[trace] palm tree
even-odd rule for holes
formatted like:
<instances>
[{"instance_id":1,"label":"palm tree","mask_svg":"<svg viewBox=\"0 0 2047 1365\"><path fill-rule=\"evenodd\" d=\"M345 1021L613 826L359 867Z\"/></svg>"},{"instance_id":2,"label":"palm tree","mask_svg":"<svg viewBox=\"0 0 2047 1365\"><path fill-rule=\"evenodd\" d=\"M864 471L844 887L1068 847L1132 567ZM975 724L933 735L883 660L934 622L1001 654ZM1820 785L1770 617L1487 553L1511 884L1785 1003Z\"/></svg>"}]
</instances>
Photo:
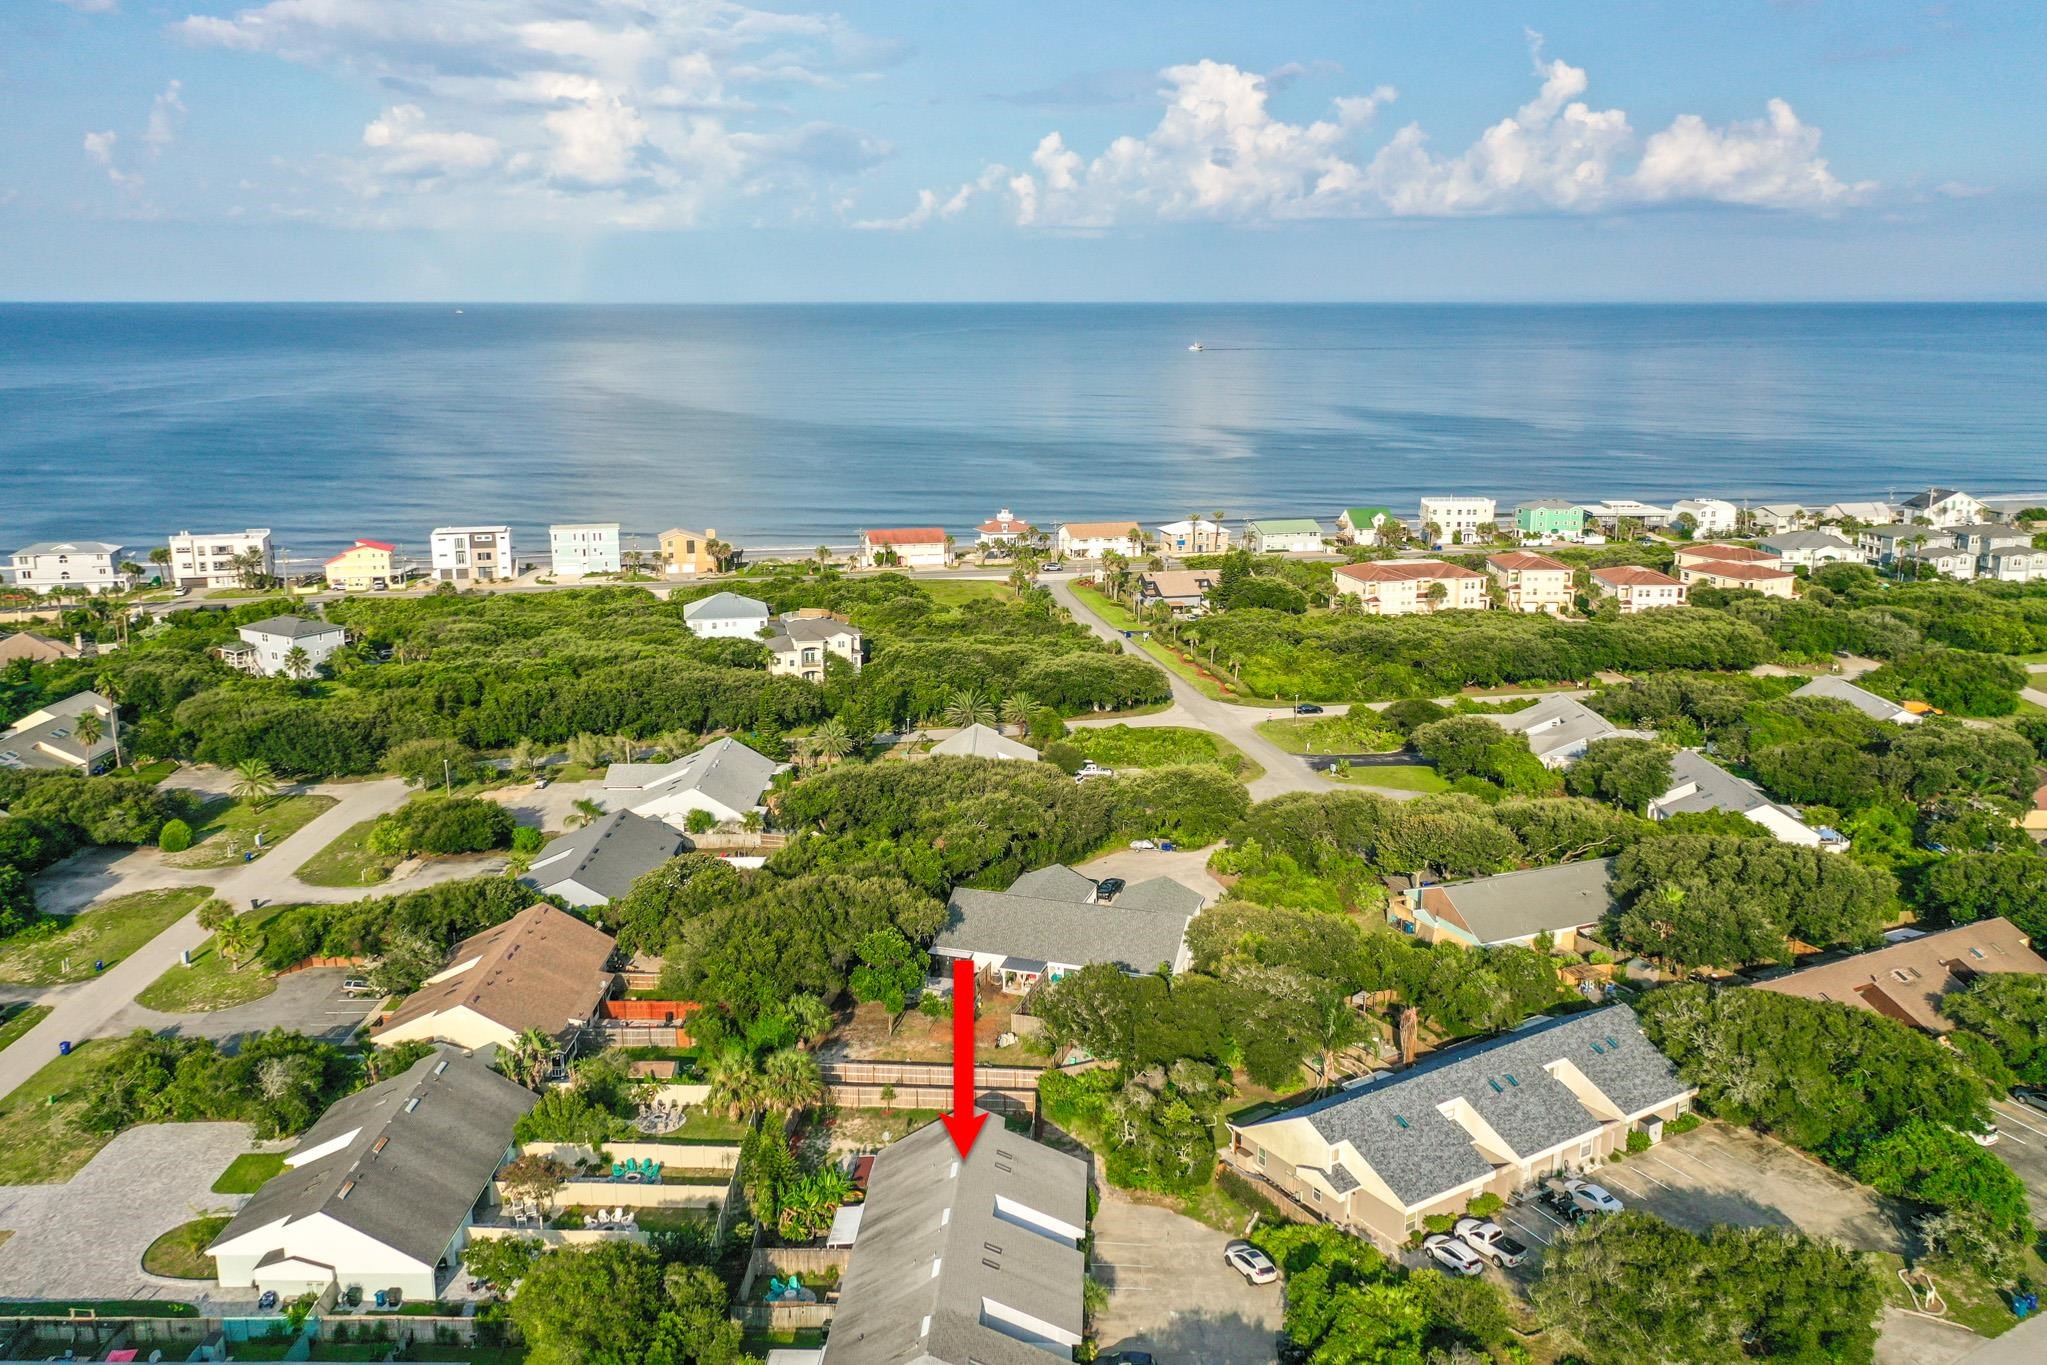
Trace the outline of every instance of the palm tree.
<instances>
[{"instance_id":1,"label":"palm tree","mask_svg":"<svg viewBox=\"0 0 2047 1365\"><path fill-rule=\"evenodd\" d=\"M949 694L942 713L946 724L962 729L978 724L991 724L995 718L995 709L986 699L967 689L957 688Z\"/></svg>"},{"instance_id":2,"label":"palm tree","mask_svg":"<svg viewBox=\"0 0 2047 1365\"><path fill-rule=\"evenodd\" d=\"M586 825L605 813L603 805L598 801L591 798L580 798L573 802L572 807L574 813L569 819L569 823L578 826Z\"/></svg>"},{"instance_id":3,"label":"palm tree","mask_svg":"<svg viewBox=\"0 0 2047 1365\"><path fill-rule=\"evenodd\" d=\"M556 1047L555 1041L537 1027L530 1027L517 1036L505 1050L501 1064L505 1074L518 1083L530 1089L539 1090L549 1072Z\"/></svg>"},{"instance_id":4,"label":"palm tree","mask_svg":"<svg viewBox=\"0 0 2047 1365\"><path fill-rule=\"evenodd\" d=\"M247 920L238 915L224 920L214 931L214 940L217 951L238 970L242 960L249 952L253 944L254 931Z\"/></svg>"},{"instance_id":5,"label":"palm tree","mask_svg":"<svg viewBox=\"0 0 2047 1365\"><path fill-rule=\"evenodd\" d=\"M1012 695L1003 701L1000 714L1003 723L1015 727L1016 734L1020 737L1027 731L1031 717L1031 707L1028 699L1018 695Z\"/></svg>"},{"instance_id":6,"label":"palm tree","mask_svg":"<svg viewBox=\"0 0 2047 1365\"><path fill-rule=\"evenodd\" d=\"M570 761L580 766L595 767L604 758L604 743L598 736L585 732L573 736L566 747Z\"/></svg>"},{"instance_id":7,"label":"palm tree","mask_svg":"<svg viewBox=\"0 0 2047 1365\"><path fill-rule=\"evenodd\" d=\"M846 725L840 718L833 716L821 723L810 738L812 750L828 768L852 751L854 746L852 737Z\"/></svg>"},{"instance_id":8,"label":"palm tree","mask_svg":"<svg viewBox=\"0 0 2047 1365\"><path fill-rule=\"evenodd\" d=\"M791 996L786 1005L792 1028L802 1046L813 1046L829 1033L833 1023L833 1017L829 1009L814 995L800 992Z\"/></svg>"},{"instance_id":9,"label":"palm tree","mask_svg":"<svg viewBox=\"0 0 2047 1365\"><path fill-rule=\"evenodd\" d=\"M762 1074L753 1056L740 1043L730 1043L704 1062L705 1079L709 1092L706 1103L736 1119L760 1109L762 1098Z\"/></svg>"},{"instance_id":10,"label":"palm tree","mask_svg":"<svg viewBox=\"0 0 2047 1365\"><path fill-rule=\"evenodd\" d=\"M294 644L284 655L282 660L287 674L295 679L303 679L310 674L312 666L309 654L302 646Z\"/></svg>"},{"instance_id":11,"label":"palm tree","mask_svg":"<svg viewBox=\"0 0 2047 1365\"><path fill-rule=\"evenodd\" d=\"M827 545L819 544L813 552L818 572L822 573L830 563L833 554Z\"/></svg>"},{"instance_id":12,"label":"palm tree","mask_svg":"<svg viewBox=\"0 0 2047 1365\"><path fill-rule=\"evenodd\" d=\"M1020 599L1024 593L1032 587L1031 575L1020 565L1011 569L1005 581L1015 598Z\"/></svg>"},{"instance_id":13,"label":"palm tree","mask_svg":"<svg viewBox=\"0 0 2047 1365\"><path fill-rule=\"evenodd\" d=\"M1424 595L1432 611L1440 609L1442 603L1447 599L1448 591L1444 583L1440 581L1435 581L1430 583L1429 587L1425 590Z\"/></svg>"},{"instance_id":14,"label":"palm tree","mask_svg":"<svg viewBox=\"0 0 2047 1365\"><path fill-rule=\"evenodd\" d=\"M159 546L152 549L149 553L148 558L151 564L159 569L159 577L163 576L162 571L170 565L172 558L171 552L167 546Z\"/></svg>"},{"instance_id":15,"label":"palm tree","mask_svg":"<svg viewBox=\"0 0 2047 1365\"><path fill-rule=\"evenodd\" d=\"M516 771L527 772L537 767L541 756L541 747L529 737L522 736L513 747L509 756L511 767Z\"/></svg>"},{"instance_id":16,"label":"palm tree","mask_svg":"<svg viewBox=\"0 0 2047 1365\"><path fill-rule=\"evenodd\" d=\"M86 749L89 761L91 752L103 736L103 726L97 714L91 711L86 711L80 715L74 724L73 733Z\"/></svg>"},{"instance_id":17,"label":"palm tree","mask_svg":"<svg viewBox=\"0 0 2047 1365\"><path fill-rule=\"evenodd\" d=\"M823 1099L824 1089L817 1061L810 1053L795 1048L787 1048L769 1054L760 1072L760 1095L762 1106L772 1112L783 1113L809 1108Z\"/></svg>"},{"instance_id":18,"label":"palm tree","mask_svg":"<svg viewBox=\"0 0 2047 1365\"><path fill-rule=\"evenodd\" d=\"M279 780L268 762L258 757L242 761L235 770L237 776L232 795L260 810L278 790Z\"/></svg>"}]
</instances>

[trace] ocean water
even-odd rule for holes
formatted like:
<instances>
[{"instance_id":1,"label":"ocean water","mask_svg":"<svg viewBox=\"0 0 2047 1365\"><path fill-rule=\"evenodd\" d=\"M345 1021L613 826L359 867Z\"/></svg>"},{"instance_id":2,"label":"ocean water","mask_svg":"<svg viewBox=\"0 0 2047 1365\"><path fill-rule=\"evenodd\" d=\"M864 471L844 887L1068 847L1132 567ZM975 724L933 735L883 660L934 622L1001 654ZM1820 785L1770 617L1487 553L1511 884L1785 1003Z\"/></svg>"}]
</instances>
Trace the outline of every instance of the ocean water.
<instances>
[{"instance_id":1,"label":"ocean water","mask_svg":"<svg viewBox=\"0 0 2047 1365\"><path fill-rule=\"evenodd\" d=\"M1474 307L1454 306L1031 306L551 307L455 306L0 306L0 550L38 539L91 538L146 545L173 531L271 526L294 559L370 536L418 553L436 524L508 521L524 558L542 553L549 521L617 520L641 536L681 523L757 547L845 543L866 526L941 524L962 537L1002 505L1035 522L1208 513L1321 516L1364 502L1411 510L1422 493L1476 491L1513 503L1535 496L1835 500L1952 484L1986 495L2047 487L2047 306Z\"/></svg>"}]
</instances>

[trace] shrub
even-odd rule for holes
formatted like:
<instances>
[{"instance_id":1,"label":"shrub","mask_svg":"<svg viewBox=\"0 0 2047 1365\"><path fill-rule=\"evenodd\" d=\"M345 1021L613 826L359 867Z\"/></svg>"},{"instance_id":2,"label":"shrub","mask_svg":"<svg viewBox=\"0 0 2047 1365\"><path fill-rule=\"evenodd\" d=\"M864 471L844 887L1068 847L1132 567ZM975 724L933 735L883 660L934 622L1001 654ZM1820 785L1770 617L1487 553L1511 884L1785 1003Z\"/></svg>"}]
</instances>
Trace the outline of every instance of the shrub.
<instances>
[{"instance_id":1,"label":"shrub","mask_svg":"<svg viewBox=\"0 0 2047 1365\"><path fill-rule=\"evenodd\" d=\"M189 849L193 841L193 832L189 823L182 819L174 818L165 822L158 836L158 846L164 853L177 853Z\"/></svg>"},{"instance_id":2,"label":"shrub","mask_svg":"<svg viewBox=\"0 0 2047 1365\"><path fill-rule=\"evenodd\" d=\"M695 809L688 813L685 824L687 832L699 835L711 832L717 824L716 818L709 810Z\"/></svg>"},{"instance_id":3,"label":"shrub","mask_svg":"<svg viewBox=\"0 0 2047 1365\"><path fill-rule=\"evenodd\" d=\"M1628 1133L1626 1140L1626 1151L1631 1154L1640 1154L1648 1151L1651 1145L1649 1134L1640 1130L1633 1130Z\"/></svg>"},{"instance_id":4,"label":"shrub","mask_svg":"<svg viewBox=\"0 0 2047 1365\"><path fill-rule=\"evenodd\" d=\"M538 852L545 845L545 837L541 830L528 826L518 826L512 832L510 846L515 853L530 854Z\"/></svg>"},{"instance_id":5,"label":"shrub","mask_svg":"<svg viewBox=\"0 0 2047 1365\"><path fill-rule=\"evenodd\" d=\"M380 818L372 828L366 842L372 851L386 855L449 854L483 851L508 845L516 825L510 812L495 802L474 798L417 800Z\"/></svg>"}]
</instances>

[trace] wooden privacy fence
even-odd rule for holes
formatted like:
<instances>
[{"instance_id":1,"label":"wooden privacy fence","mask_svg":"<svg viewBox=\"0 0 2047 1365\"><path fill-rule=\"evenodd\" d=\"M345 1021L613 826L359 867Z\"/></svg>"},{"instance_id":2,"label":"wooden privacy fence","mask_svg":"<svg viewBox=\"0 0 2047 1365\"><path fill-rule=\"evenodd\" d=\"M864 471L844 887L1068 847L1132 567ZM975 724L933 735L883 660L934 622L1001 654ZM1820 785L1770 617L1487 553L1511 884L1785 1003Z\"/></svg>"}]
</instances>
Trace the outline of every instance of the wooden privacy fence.
<instances>
[{"instance_id":1,"label":"wooden privacy fence","mask_svg":"<svg viewBox=\"0 0 2047 1365\"><path fill-rule=\"evenodd\" d=\"M837 1279L842 1280L850 1259L851 1248L761 1248L752 1251L738 1296L742 1303L752 1299L754 1286L762 1277L796 1275L807 1281L831 1271L838 1272Z\"/></svg>"},{"instance_id":2,"label":"wooden privacy fence","mask_svg":"<svg viewBox=\"0 0 2047 1365\"><path fill-rule=\"evenodd\" d=\"M828 1060L820 1062L822 1077L829 1084L877 1086L887 1084L951 1088L951 1067L949 1063ZM978 1089L1035 1093L1043 1068L977 1063L973 1075Z\"/></svg>"}]
</instances>

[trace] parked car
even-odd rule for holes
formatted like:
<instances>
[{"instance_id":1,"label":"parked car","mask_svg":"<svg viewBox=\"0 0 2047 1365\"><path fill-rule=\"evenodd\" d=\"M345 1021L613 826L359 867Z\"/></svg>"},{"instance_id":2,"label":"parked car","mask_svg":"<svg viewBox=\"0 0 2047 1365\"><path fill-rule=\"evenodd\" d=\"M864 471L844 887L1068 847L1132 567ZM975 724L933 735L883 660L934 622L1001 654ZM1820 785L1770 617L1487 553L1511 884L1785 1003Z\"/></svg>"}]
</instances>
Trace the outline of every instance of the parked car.
<instances>
[{"instance_id":1,"label":"parked car","mask_svg":"<svg viewBox=\"0 0 2047 1365\"><path fill-rule=\"evenodd\" d=\"M1096 777L1115 777L1115 770L1102 767L1091 759L1084 762L1075 774L1076 781Z\"/></svg>"},{"instance_id":2,"label":"parked car","mask_svg":"<svg viewBox=\"0 0 2047 1365\"><path fill-rule=\"evenodd\" d=\"M1150 839L1136 839L1129 844L1129 848L1133 850L1155 850L1158 846L1156 842Z\"/></svg>"},{"instance_id":3,"label":"parked car","mask_svg":"<svg viewBox=\"0 0 2047 1365\"><path fill-rule=\"evenodd\" d=\"M1279 1268L1263 1251L1246 1241L1234 1240L1225 1245L1224 1256L1226 1263L1245 1277L1253 1285L1271 1284L1280 1278Z\"/></svg>"},{"instance_id":4,"label":"parked car","mask_svg":"<svg viewBox=\"0 0 2047 1365\"><path fill-rule=\"evenodd\" d=\"M1624 1206L1618 1199L1600 1185L1578 1178L1570 1178L1561 1183L1571 1202L1588 1213L1614 1214L1623 1211Z\"/></svg>"},{"instance_id":5,"label":"parked car","mask_svg":"<svg viewBox=\"0 0 2047 1365\"><path fill-rule=\"evenodd\" d=\"M370 982L363 978L346 978L343 983L344 993L350 995L359 995L372 993L374 989Z\"/></svg>"},{"instance_id":6,"label":"parked car","mask_svg":"<svg viewBox=\"0 0 2047 1365\"><path fill-rule=\"evenodd\" d=\"M259 1297L257 1304L258 1311L273 1311L278 1305L279 1297L276 1291L265 1290Z\"/></svg>"},{"instance_id":7,"label":"parked car","mask_svg":"<svg viewBox=\"0 0 2047 1365\"><path fill-rule=\"evenodd\" d=\"M1489 1220L1472 1217L1466 1217L1458 1220L1454 1227L1454 1235L1473 1249L1478 1255L1504 1268L1521 1265L1526 1258L1527 1248L1509 1235L1496 1223Z\"/></svg>"},{"instance_id":8,"label":"parked car","mask_svg":"<svg viewBox=\"0 0 2047 1365\"><path fill-rule=\"evenodd\" d=\"M1133 1350L1112 1352L1098 1357L1098 1365L1155 1365L1154 1357L1150 1352Z\"/></svg>"},{"instance_id":9,"label":"parked car","mask_svg":"<svg viewBox=\"0 0 2047 1365\"><path fill-rule=\"evenodd\" d=\"M2012 1091L2013 1100L2047 1113L2047 1088L2031 1087L2022 1087Z\"/></svg>"},{"instance_id":10,"label":"parked car","mask_svg":"<svg viewBox=\"0 0 2047 1365\"><path fill-rule=\"evenodd\" d=\"M1300 703L1295 706L1295 715L1316 715L1323 714L1324 708L1319 705L1311 703Z\"/></svg>"},{"instance_id":11,"label":"parked car","mask_svg":"<svg viewBox=\"0 0 2047 1365\"><path fill-rule=\"evenodd\" d=\"M1118 877L1107 877L1096 882L1096 899L1101 902L1110 901L1124 890L1126 885L1125 879Z\"/></svg>"},{"instance_id":12,"label":"parked car","mask_svg":"<svg viewBox=\"0 0 2047 1365\"><path fill-rule=\"evenodd\" d=\"M1451 1273L1464 1276L1474 1276L1482 1272L1483 1263L1473 1249L1456 1237L1445 1234L1433 1234L1423 1241L1423 1250L1436 1262Z\"/></svg>"}]
</instances>

